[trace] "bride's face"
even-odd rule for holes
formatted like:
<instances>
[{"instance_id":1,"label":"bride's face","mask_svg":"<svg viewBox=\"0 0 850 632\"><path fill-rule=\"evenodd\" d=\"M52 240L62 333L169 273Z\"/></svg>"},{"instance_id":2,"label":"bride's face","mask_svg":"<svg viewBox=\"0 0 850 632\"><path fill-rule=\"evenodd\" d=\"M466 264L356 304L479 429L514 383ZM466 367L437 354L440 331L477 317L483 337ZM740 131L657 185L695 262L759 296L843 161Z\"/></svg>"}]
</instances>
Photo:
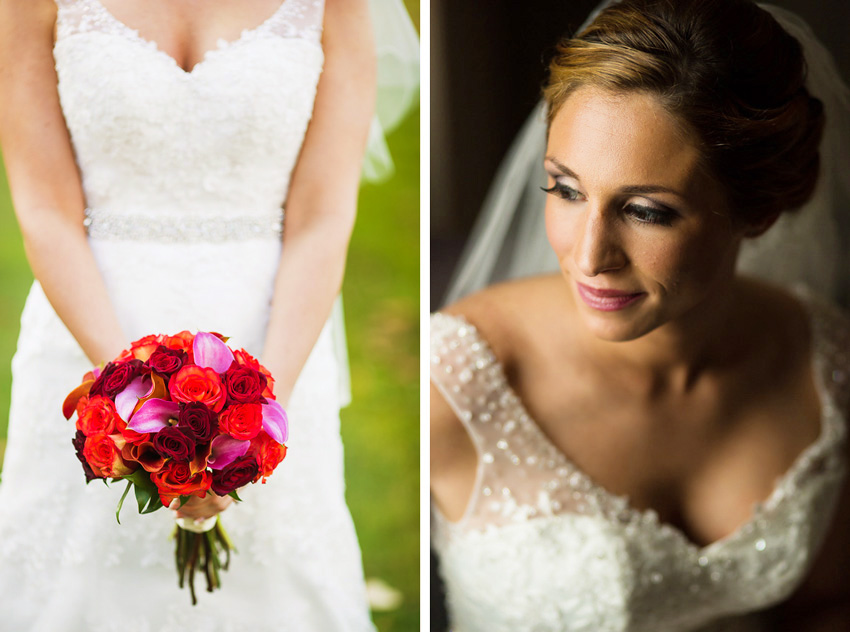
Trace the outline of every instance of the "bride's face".
<instances>
[{"instance_id":1,"label":"bride's face","mask_svg":"<svg viewBox=\"0 0 850 632\"><path fill-rule=\"evenodd\" d=\"M615 94L596 88L582 87L565 101L551 123L545 163L549 192L546 208L547 235L573 294L581 316L594 334L605 340L632 340L668 323L682 319L694 309L711 309L712 300L730 284L743 229L730 220L721 188L700 168L698 146L653 96L642 93Z\"/></svg>"}]
</instances>

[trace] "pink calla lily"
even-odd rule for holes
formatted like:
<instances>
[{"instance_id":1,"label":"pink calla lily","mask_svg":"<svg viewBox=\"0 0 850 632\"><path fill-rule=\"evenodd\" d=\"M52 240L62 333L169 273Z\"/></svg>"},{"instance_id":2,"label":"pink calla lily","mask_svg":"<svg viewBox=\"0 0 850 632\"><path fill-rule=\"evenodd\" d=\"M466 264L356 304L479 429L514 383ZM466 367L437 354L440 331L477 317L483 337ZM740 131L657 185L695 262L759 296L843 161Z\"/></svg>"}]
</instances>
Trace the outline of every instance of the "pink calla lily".
<instances>
[{"instance_id":1,"label":"pink calla lily","mask_svg":"<svg viewBox=\"0 0 850 632\"><path fill-rule=\"evenodd\" d=\"M201 367L210 368L220 374L226 372L230 367L234 359L233 353L224 342L214 335L206 332L198 332L194 338L193 345L194 363Z\"/></svg>"},{"instance_id":2,"label":"pink calla lily","mask_svg":"<svg viewBox=\"0 0 850 632\"><path fill-rule=\"evenodd\" d=\"M144 403L134 415L126 427L138 433L157 433L168 425L168 419L175 418L179 415L179 404L167 400L152 398Z\"/></svg>"},{"instance_id":3,"label":"pink calla lily","mask_svg":"<svg viewBox=\"0 0 850 632\"><path fill-rule=\"evenodd\" d=\"M280 404L273 400L269 400L269 403L262 405L262 425L266 433L278 443L283 444L288 440L288 418L285 411Z\"/></svg>"},{"instance_id":4,"label":"pink calla lily","mask_svg":"<svg viewBox=\"0 0 850 632\"><path fill-rule=\"evenodd\" d=\"M129 421L134 409L137 404L139 399L151 393L153 385L148 377L140 376L131 381L124 390L117 394L115 398L116 409L122 420Z\"/></svg>"},{"instance_id":5,"label":"pink calla lily","mask_svg":"<svg viewBox=\"0 0 850 632\"><path fill-rule=\"evenodd\" d=\"M214 470L218 470L224 468L238 458L246 454L250 445L250 441L244 440L238 440L226 435L219 435L211 442L211 453L207 463L210 468Z\"/></svg>"}]
</instances>

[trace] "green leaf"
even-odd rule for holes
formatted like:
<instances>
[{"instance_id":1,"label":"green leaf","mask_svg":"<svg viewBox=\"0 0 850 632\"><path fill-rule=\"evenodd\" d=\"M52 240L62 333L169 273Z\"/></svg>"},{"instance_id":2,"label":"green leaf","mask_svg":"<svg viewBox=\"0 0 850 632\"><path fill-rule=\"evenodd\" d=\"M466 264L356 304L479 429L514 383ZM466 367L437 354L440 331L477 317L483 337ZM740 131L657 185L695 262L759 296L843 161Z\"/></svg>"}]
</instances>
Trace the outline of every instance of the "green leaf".
<instances>
[{"instance_id":1,"label":"green leaf","mask_svg":"<svg viewBox=\"0 0 850 632\"><path fill-rule=\"evenodd\" d=\"M154 493L156 494L152 495L147 505L140 513L145 514L152 513L163 507L160 499L158 493Z\"/></svg>"},{"instance_id":2,"label":"green leaf","mask_svg":"<svg viewBox=\"0 0 850 632\"><path fill-rule=\"evenodd\" d=\"M125 489L119 501L116 511L116 519L119 525L120 523L120 517L119 515L125 499L129 491L133 484L131 481L128 481Z\"/></svg>"},{"instance_id":3,"label":"green leaf","mask_svg":"<svg viewBox=\"0 0 850 632\"><path fill-rule=\"evenodd\" d=\"M123 478L132 482L134 486L134 490L139 512L141 514L151 513L162 507L158 491L155 484L150 479L150 475L144 469L140 468Z\"/></svg>"},{"instance_id":4,"label":"green leaf","mask_svg":"<svg viewBox=\"0 0 850 632\"><path fill-rule=\"evenodd\" d=\"M228 495L233 498L238 502L241 502L241 497L240 499L235 489L228 494Z\"/></svg>"},{"instance_id":5,"label":"green leaf","mask_svg":"<svg viewBox=\"0 0 850 632\"><path fill-rule=\"evenodd\" d=\"M138 505L138 509L139 513L144 513L144 509L151 499L151 494L149 488L137 485L134 487L135 497Z\"/></svg>"}]
</instances>

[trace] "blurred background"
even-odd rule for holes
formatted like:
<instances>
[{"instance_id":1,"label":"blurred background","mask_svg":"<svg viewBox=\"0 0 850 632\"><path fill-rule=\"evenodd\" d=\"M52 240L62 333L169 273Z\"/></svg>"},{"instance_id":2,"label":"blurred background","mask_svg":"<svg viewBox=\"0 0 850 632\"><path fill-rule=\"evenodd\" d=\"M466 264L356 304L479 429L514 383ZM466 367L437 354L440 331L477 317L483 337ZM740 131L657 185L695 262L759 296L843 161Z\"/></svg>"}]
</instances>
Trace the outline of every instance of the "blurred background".
<instances>
[{"instance_id":1,"label":"blurred background","mask_svg":"<svg viewBox=\"0 0 850 632\"><path fill-rule=\"evenodd\" d=\"M387 139L397 173L385 183L363 185L343 289L352 383L353 403L341 413L346 460L347 499L360 540L366 577L379 580L399 593L382 591L389 610L373 611L374 620L380 632L407 632L419 629L419 185L419 111L417 107ZM0 168L0 471L8 421L12 358L19 330L21 310L32 280L10 199L4 170ZM420 0L404 0L418 31ZM57 423L64 421L57 413Z\"/></svg>"},{"instance_id":2,"label":"blurred background","mask_svg":"<svg viewBox=\"0 0 850 632\"><path fill-rule=\"evenodd\" d=\"M497 168L516 134L538 100L549 56L560 37L577 29L600 0L528 0L524 2L492 0L483 11L481 3L470 0L430 0L431 29L431 173L430 190L431 256L430 309L439 308L451 274ZM845 79L850 78L850 42L846 35L850 19L850 4L844 0L770 0L771 4L792 10L803 17L835 57Z\"/></svg>"}]
</instances>

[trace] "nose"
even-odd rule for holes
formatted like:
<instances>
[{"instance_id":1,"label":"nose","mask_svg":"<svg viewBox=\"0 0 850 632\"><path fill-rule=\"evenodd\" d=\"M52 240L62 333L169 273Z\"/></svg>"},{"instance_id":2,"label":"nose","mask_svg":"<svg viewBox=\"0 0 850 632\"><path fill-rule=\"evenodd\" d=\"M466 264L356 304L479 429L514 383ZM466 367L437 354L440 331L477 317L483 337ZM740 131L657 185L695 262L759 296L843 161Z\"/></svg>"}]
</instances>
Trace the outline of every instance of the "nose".
<instances>
[{"instance_id":1,"label":"nose","mask_svg":"<svg viewBox=\"0 0 850 632\"><path fill-rule=\"evenodd\" d=\"M615 223L616 219L609 213L605 213L602 208L589 204L584 215L574 247L573 256L578 270L587 277L593 277L601 273L619 270L627 264L628 260L620 243L617 227Z\"/></svg>"}]
</instances>

